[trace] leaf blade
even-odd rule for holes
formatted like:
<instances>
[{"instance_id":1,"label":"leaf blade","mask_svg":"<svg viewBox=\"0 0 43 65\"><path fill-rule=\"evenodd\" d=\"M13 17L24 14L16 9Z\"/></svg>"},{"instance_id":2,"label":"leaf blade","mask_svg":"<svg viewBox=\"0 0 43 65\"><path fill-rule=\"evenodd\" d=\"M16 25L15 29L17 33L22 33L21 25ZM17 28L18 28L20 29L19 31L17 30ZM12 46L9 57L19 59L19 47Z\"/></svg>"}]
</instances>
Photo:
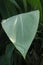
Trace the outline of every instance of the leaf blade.
<instances>
[{"instance_id":1,"label":"leaf blade","mask_svg":"<svg viewBox=\"0 0 43 65\"><path fill-rule=\"evenodd\" d=\"M2 23L2 26L5 31L7 34L9 38L18 50L20 51L24 58L25 58L28 50L34 38L37 31L38 26L39 22L39 11L37 10L38 11L29 12L31 13L26 13L18 15L12 17L7 19L8 20L4 20Z\"/></svg>"}]
</instances>

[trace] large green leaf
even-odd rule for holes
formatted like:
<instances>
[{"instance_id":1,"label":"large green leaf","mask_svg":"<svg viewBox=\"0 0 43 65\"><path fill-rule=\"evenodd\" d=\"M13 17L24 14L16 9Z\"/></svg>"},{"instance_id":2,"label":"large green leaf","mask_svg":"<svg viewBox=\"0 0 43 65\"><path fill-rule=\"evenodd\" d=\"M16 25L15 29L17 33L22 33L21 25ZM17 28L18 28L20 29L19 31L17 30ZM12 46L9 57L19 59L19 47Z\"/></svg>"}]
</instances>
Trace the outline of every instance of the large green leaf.
<instances>
[{"instance_id":1,"label":"large green leaf","mask_svg":"<svg viewBox=\"0 0 43 65\"><path fill-rule=\"evenodd\" d=\"M9 38L18 50L20 51L24 58L25 58L27 52L34 38L38 27L39 19L39 11L37 10L38 11L33 11L31 12L18 15L14 16L2 21L2 26L5 31L7 34Z\"/></svg>"}]
</instances>

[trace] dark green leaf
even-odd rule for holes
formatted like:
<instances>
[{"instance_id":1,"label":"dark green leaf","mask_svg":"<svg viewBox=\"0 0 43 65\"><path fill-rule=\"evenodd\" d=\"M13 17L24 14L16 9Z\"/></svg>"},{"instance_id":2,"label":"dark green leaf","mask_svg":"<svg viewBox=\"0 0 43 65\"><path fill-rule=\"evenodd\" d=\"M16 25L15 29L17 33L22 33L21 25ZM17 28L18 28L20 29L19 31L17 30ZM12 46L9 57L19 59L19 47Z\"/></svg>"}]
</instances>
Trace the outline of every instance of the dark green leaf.
<instances>
[{"instance_id":1,"label":"dark green leaf","mask_svg":"<svg viewBox=\"0 0 43 65\"><path fill-rule=\"evenodd\" d=\"M25 12L27 11L27 0L23 0L23 1Z\"/></svg>"},{"instance_id":2,"label":"dark green leaf","mask_svg":"<svg viewBox=\"0 0 43 65\"><path fill-rule=\"evenodd\" d=\"M42 21L42 8L40 0L33 0L35 1L31 0L27 0L30 5L31 5L33 9L39 9L40 11L41 19Z\"/></svg>"},{"instance_id":3,"label":"dark green leaf","mask_svg":"<svg viewBox=\"0 0 43 65\"><path fill-rule=\"evenodd\" d=\"M17 12L16 8L13 3L9 0L0 0L0 12L3 18L7 18L13 15L17 14Z\"/></svg>"},{"instance_id":4,"label":"dark green leaf","mask_svg":"<svg viewBox=\"0 0 43 65\"><path fill-rule=\"evenodd\" d=\"M12 55L14 48L13 44L9 44L8 46L7 44L5 55L1 56L0 59L0 65L12 65Z\"/></svg>"}]
</instances>

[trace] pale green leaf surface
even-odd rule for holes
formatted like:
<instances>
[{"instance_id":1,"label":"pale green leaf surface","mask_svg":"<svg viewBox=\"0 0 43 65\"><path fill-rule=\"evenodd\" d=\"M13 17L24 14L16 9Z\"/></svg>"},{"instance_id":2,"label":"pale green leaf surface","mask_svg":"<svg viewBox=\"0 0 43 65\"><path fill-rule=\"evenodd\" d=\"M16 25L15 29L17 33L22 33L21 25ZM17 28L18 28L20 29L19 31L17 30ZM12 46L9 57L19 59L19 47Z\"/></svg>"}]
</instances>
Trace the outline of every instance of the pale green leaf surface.
<instances>
[{"instance_id":1,"label":"pale green leaf surface","mask_svg":"<svg viewBox=\"0 0 43 65\"><path fill-rule=\"evenodd\" d=\"M14 16L2 21L2 26L5 31L7 34L9 38L18 50L19 50L25 59L26 55L26 54L34 38L38 27L39 19L39 11L37 10L35 11L34 11L27 13L22 14Z\"/></svg>"}]
</instances>

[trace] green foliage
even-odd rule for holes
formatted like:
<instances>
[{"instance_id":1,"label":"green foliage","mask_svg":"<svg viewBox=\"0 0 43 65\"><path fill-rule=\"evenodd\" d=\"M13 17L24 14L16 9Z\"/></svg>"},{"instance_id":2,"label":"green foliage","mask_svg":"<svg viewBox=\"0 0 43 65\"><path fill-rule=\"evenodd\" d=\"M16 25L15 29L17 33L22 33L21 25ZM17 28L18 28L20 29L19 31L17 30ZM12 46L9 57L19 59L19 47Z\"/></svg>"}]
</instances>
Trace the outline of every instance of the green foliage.
<instances>
[{"instance_id":1,"label":"green foliage","mask_svg":"<svg viewBox=\"0 0 43 65\"><path fill-rule=\"evenodd\" d=\"M24 0L23 1L25 12L27 11L27 2L28 1Z\"/></svg>"},{"instance_id":2,"label":"green foliage","mask_svg":"<svg viewBox=\"0 0 43 65\"><path fill-rule=\"evenodd\" d=\"M5 53L5 55L1 56L0 59L0 65L12 65L12 55L14 48L15 47L11 44L7 45Z\"/></svg>"},{"instance_id":3,"label":"green foliage","mask_svg":"<svg viewBox=\"0 0 43 65\"><path fill-rule=\"evenodd\" d=\"M31 44L33 40L36 33L39 21L39 11L33 11L33 12L22 14L15 16L14 16L3 21L2 22L2 26L5 31L12 42L19 51L20 51L24 58L25 58L27 52L29 47L30 47Z\"/></svg>"},{"instance_id":4,"label":"green foliage","mask_svg":"<svg viewBox=\"0 0 43 65\"><path fill-rule=\"evenodd\" d=\"M23 12L23 10L19 4L20 4L20 1L18 4L16 0L0 0L0 12L3 18L7 18L12 16L18 14L18 12L21 12L19 13ZM40 0L33 0L35 1L31 0L24 0L22 1L20 0L21 2L21 4L24 8L25 10L25 12L30 10L27 9L27 2L30 4L33 9L39 9L39 10L41 14L41 19L42 17L42 9L41 5ZM3 4L3 5L2 6L2 4ZM24 5L22 5L22 4L23 4ZM20 11L18 11L18 10L19 10ZM18 0L18 1L19 1L19 0Z\"/></svg>"},{"instance_id":5,"label":"green foliage","mask_svg":"<svg viewBox=\"0 0 43 65\"><path fill-rule=\"evenodd\" d=\"M39 9L40 11L41 19L42 21L42 8L40 0L33 0L35 1L31 0L27 0L30 5L31 5L33 9Z\"/></svg>"},{"instance_id":6,"label":"green foliage","mask_svg":"<svg viewBox=\"0 0 43 65\"><path fill-rule=\"evenodd\" d=\"M2 16L2 18L7 18L12 16L13 15L17 14L17 11L15 5L9 0L0 0L0 12Z\"/></svg>"},{"instance_id":7,"label":"green foliage","mask_svg":"<svg viewBox=\"0 0 43 65\"><path fill-rule=\"evenodd\" d=\"M34 47L35 49L34 50L36 50L37 46L36 45L39 43L40 44L40 40L39 39L43 40L43 17L42 17L43 16L43 11L42 11L42 8L43 8L43 0L0 0L0 14L1 14L1 16L0 19L2 19L3 20L4 19L3 25L5 25L6 32L9 38L9 37L13 44L10 43L6 45L6 50L5 50L5 54L2 55L2 56L0 56L0 65L13 65L13 62L12 62L12 54L14 49L14 45L21 53L23 55L24 59L27 53L27 52L31 45L32 42L34 38L35 37L35 39L37 39L39 42L37 43L37 41L35 42L35 47ZM21 57L19 56L19 58L18 59L20 60L19 62L19 64L18 64L18 61L17 61L17 55L20 55L17 53L17 55L14 53L14 59L13 60L14 60L14 65L25 65L25 64L22 64L23 63L23 59L21 60ZM38 17L39 15L37 11L34 12L31 12L32 14L31 14L33 16L27 15L31 13L26 13L26 12L28 12L32 10L33 11L33 10L39 10L40 11L40 24L39 24L39 29L37 33L38 33L38 35L36 35L36 37L35 37L35 34L36 34L37 28L38 27L38 23L39 21L38 21L39 20ZM1 47L3 47L3 44L5 45L5 43L1 44L1 38L4 37L3 41L5 39L4 34L2 35L3 32L2 27L0 26L1 28L0 28L0 49L1 49ZM35 60L35 59L37 60L36 63L38 63L38 59L37 58L39 58L39 56L37 57L38 54L33 53L33 48L32 51L30 52L30 54L32 53L33 54L33 59L35 55L35 59L34 59ZM33 63L32 61L34 60L31 58L32 57L32 55L30 56L28 55L28 58L30 59L30 64L27 64L30 65L31 64L31 65L38 65L38 64L36 64L34 63L34 64L31 64L31 63ZM9 25L13 25L13 24L16 18L17 18L17 22L18 24L16 24L16 25L14 24L15 26L14 27L13 26L11 27ZM43 65L43 59L42 59L41 64L39 63L39 65ZM16 40L16 43L13 43L12 39L14 40L15 39ZM22 28L26 30L22 31ZM23 41L25 42L23 44L21 44ZM25 44L26 41L28 42ZM25 13L25 14L22 14L22 13ZM21 20L20 20L20 17L21 17ZM27 21L27 20L30 20L30 21ZM23 22L23 25L22 25L22 22ZM16 33L16 30L18 33ZM22 32L23 32L23 35L22 35ZM23 38L23 35L24 35L24 38ZM9 28L10 30L8 31ZM20 61L22 62L21 64ZM19 13L20 15L18 15ZM24 22L24 20L26 21ZM21 22L20 24L19 22ZM33 28L35 26L35 28ZM15 29L13 30L13 28ZM19 34L19 32L21 33ZM19 37L20 35L21 37ZM39 50L40 51L41 48ZM2 49L1 51L3 51ZM35 51L37 53L37 51ZM40 56L41 58L42 56ZM14 16L17 15L17 16ZM8 31L8 34L7 31ZM35 18L35 17L37 17ZM7 18L9 18L7 19ZM23 19L23 18L25 18ZM18 22L18 21L20 21ZM4 23L4 22L6 22ZM23 26L24 25L24 27ZM28 25L30 25L28 26ZM25 26L27 26L25 27ZM7 27L9 27L7 28ZM11 31L9 32L9 31ZM18 31L20 31L18 32ZM11 38L10 37L11 36ZM6 42L8 42L6 41ZM43 41L42 42L43 43ZM18 42L20 42L18 43ZM40 54L40 55L42 55ZM29 62L29 60L28 61ZM41 2L42 2L42 3ZM36 12L37 12L37 13ZM35 13L35 14L34 13ZM36 15L35 14L36 14ZM22 16L21 16L22 15ZM25 16L24 16L25 15ZM17 18L18 17L18 18ZM29 17L29 18L28 18ZM33 19L34 18L34 19ZM22 21L22 22L21 21ZM33 22L33 23L32 23ZM3 28L4 28L4 27ZM19 28L20 27L20 28ZM26 29L27 28L27 29ZM11 29L12 29L12 30ZM31 33L30 33L31 32ZM10 35L9 34L10 34ZM24 35L25 34L25 35ZM28 35L29 34L29 35ZM14 36L13 36L14 35ZM12 38L13 37L13 38ZM12 38L12 39L11 38ZM16 40L17 39L17 40ZM26 40L25 40L26 39ZM30 40L30 41L29 41ZM2 46L1 45L2 45ZM4 48L3 48L4 49ZM37 49L38 50L38 49ZM25 50L25 51L24 51ZM15 51L16 52L16 51ZM32 59L32 60L31 59ZM40 62L40 61L39 62Z\"/></svg>"}]
</instances>

